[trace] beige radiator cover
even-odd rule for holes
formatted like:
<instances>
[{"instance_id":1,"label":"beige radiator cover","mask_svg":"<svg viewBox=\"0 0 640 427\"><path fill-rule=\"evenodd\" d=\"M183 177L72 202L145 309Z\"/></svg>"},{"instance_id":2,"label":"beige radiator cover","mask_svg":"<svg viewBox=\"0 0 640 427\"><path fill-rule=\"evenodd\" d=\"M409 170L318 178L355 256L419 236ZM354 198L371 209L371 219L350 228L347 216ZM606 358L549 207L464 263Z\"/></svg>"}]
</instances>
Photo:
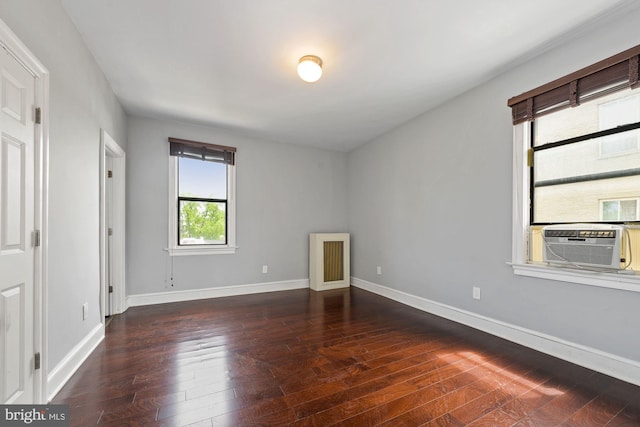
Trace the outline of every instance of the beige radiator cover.
<instances>
[{"instance_id":1,"label":"beige radiator cover","mask_svg":"<svg viewBox=\"0 0 640 427\"><path fill-rule=\"evenodd\" d=\"M349 287L350 285L350 237L349 233L311 233L309 238L310 248L310 288L317 291Z\"/></svg>"}]
</instances>

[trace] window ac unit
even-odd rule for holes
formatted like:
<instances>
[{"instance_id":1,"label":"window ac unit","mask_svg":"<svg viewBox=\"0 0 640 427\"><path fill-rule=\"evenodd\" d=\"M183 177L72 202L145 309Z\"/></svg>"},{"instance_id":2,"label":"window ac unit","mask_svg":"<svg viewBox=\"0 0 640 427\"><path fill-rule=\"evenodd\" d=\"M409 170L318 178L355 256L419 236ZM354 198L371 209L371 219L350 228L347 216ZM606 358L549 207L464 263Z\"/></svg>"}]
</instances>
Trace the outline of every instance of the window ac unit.
<instances>
[{"instance_id":1,"label":"window ac unit","mask_svg":"<svg viewBox=\"0 0 640 427\"><path fill-rule=\"evenodd\" d=\"M567 225L553 225L543 227L543 258L545 262L569 265L615 269L621 269L621 244L624 227L619 225L603 224L571 224Z\"/></svg>"}]
</instances>

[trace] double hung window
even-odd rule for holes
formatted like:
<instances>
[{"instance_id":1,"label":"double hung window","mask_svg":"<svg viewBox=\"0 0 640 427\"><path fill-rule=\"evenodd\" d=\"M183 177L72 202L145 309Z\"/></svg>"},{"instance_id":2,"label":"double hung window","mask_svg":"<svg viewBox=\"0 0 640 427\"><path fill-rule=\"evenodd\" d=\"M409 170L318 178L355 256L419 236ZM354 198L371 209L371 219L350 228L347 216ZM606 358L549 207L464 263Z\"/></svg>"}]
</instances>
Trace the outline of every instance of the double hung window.
<instances>
[{"instance_id":1,"label":"double hung window","mask_svg":"<svg viewBox=\"0 0 640 427\"><path fill-rule=\"evenodd\" d=\"M624 250L629 257L629 248L640 247L639 199L640 195L640 84L638 74L640 45L509 100L513 115L515 151L514 160L514 264L541 262L543 245L541 231L543 226L553 224L584 223L609 223L626 224L630 237L624 241ZM631 269L640 271L640 253L634 253Z\"/></svg>"},{"instance_id":2,"label":"double hung window","mask_svg":"<svg viewBox=\"0 0 640 427\"><path fill-rule=\"evenodd\" d=\"M209 144L173 138L169 138L170 145L169 248L172 255L226 253L234 253L235 247L235 147Z\"/></svg>"}]
</instances>

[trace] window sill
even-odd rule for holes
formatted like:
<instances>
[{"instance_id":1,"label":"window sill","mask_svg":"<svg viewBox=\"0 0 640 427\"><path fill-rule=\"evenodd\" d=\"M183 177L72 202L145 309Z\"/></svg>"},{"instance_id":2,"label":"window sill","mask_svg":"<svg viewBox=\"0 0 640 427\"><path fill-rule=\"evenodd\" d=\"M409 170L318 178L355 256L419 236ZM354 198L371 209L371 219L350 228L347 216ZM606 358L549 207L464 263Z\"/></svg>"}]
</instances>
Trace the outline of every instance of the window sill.
<instances>
[{"instance_id":1,"label":"window sill","mask_svg":"<svg viewBox=\"0 0 640 427\"><path fill-rule=\"evenodd\" d=\"M579 270L570 268L550 266L545 264L521 264L509 263L512 267L515 275L533 277L580 284L634 292L640 292L640 275L636 272L617 273L615 272L595 272Z\"/></svg>"},{"instance_id":2,"label":"window sill","mask_svg":"<svg viewBox=\"0 0 640 427\"><path fill-rule=\"evenodd\" d=\"M168 250L170 256L185 256L208 255L235 254L237 247L235 246L201 246L197 247L179 247L166 249Z\"/></svg>"}]
</instances>

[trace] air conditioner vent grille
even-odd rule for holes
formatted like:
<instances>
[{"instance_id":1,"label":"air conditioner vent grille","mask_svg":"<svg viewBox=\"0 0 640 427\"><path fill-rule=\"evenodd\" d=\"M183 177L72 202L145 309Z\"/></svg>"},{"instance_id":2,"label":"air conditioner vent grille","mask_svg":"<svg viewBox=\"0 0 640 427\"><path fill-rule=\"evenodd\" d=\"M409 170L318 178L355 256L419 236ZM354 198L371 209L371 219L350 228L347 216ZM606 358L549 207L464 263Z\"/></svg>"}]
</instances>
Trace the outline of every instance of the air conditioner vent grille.
<instances>
[{"instance_id":1,"label":"air conditioner vent grille","mask_svg":"<svg viewBox=\"0 0 640 427\"><path fill-rule=\"evenodd\" d=\"M544 244L543 257L544 262L590 267L621 269L621 239L623 227L618 225L602 224L576 224L574 225L556 225L543 227Z\"/></svg>"}]
</instances>

